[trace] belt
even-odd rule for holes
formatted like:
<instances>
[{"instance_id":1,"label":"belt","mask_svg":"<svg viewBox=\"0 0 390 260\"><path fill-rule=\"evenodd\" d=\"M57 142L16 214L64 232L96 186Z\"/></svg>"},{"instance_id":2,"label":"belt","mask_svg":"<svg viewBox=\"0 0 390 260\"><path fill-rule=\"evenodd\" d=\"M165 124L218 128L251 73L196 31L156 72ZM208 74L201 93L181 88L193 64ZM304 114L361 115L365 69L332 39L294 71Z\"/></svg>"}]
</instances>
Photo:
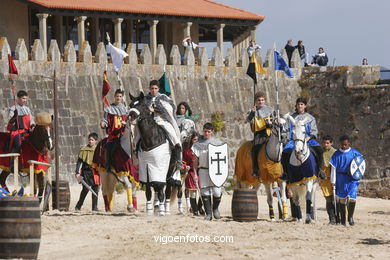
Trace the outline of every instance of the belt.
<instances>
[{"instance_id":1,"label":"belt","mask_svg":"<svg viewBox=\"0 0 390 260\"><path fill-rule=\"evenodd\" d=\"M208 169L210 168L203 167L199 167L199 169Z\"/></svg>"},{"instance_id":2,"label":"belt","mask_svg":"<svg viewBox=\"0 0 390 260\"><path fill-rule=\"evenodd\" d=\"M351 173L347 172L337 172L337 174L344 174L349 175Z\"/></svg>"}]
</instances>

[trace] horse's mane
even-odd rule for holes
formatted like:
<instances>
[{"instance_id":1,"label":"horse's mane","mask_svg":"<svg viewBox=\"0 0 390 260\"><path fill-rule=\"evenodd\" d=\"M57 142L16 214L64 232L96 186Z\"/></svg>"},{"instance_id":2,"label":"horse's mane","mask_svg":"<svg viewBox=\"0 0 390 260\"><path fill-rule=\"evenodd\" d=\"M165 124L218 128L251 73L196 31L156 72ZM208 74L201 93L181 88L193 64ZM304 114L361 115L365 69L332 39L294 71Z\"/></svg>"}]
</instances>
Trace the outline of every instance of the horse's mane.
<instances>
[{"instance_id":1,"label":"horse's mane","mask_svg":"<svg viewBox=\"0 0 390 260\"><path fill-rule=\"evenodd\" d=\"M163 130L161 126L157 124L152 115L149 111L149 109L146 103L143 95L133 99L131 106L135 107L134 106L135 102L138 101L137 109L140 113L140 119L138 123L138 126L140 130L141 140L141 146L143 150L150 150L164 143L167 139L165 131Z\"/></svg>"},{"instance_id":2,"label":"horse's mane","mask_svg":"<svg viewBox=\"0 0 390 260\"><path fill-rule=\"evenodd\" d=\"M41 153L45 154L50 148L49 134L48 133L45 127L40 125L36 125L32 133L29 134L28 139L28 140L35 149Z\"/></svg>"}]
</instances>

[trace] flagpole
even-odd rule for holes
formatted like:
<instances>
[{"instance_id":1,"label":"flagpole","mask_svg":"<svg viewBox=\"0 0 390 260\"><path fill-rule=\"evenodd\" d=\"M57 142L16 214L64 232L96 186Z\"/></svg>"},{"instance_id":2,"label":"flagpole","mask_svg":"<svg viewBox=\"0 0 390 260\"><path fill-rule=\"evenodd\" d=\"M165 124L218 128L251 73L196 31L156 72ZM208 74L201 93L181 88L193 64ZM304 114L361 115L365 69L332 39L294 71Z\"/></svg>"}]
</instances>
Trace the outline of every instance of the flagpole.
<instances>
[{"instance_id":1,"label":"flagpole","mask_svg":"<svg viewBox=\"0 0 390 260\"><path fill-rule=\"evenodd\" d=\"M278 62L275 58L276 45L274 42L274 55L275 77L275 81L276 99L276 110L277 114L276 116L278 121L279 121L280 115L280 111L279 96L278 81L278 77L277 73L276 64ZM280 143L281 139L280 127L278 127L278 139Z\"/></svg>"}]
</instances>

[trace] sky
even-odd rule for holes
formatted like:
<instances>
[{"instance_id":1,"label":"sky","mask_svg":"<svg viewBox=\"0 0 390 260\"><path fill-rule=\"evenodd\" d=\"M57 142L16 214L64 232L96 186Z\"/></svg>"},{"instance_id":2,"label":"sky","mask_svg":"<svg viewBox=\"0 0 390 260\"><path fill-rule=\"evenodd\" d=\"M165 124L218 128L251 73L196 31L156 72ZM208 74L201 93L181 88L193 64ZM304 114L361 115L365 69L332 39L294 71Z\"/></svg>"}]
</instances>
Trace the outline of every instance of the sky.
<instances>
[{"instance_id":1,"label":"sky","mask_svg":"<svg viewBox=\"0 0 390 260\"><path fill-rule=\"evenodd\" d=\"M220 3L250 11L265 16L265 20L258 26L256 36L258 44L262 46L262 56L264 57L267 49L272 48L275 41L278 50L284 47L288 39L292 39L295 46L298 40L302 40L306 50L311 55L315 55L319 47L323 47L329 58L329 65L354 65L360 65L364 56L370 65L379 65L390 68L390 0L384 0L298 0L212 0Z\"/></svg>"}]
</instances>

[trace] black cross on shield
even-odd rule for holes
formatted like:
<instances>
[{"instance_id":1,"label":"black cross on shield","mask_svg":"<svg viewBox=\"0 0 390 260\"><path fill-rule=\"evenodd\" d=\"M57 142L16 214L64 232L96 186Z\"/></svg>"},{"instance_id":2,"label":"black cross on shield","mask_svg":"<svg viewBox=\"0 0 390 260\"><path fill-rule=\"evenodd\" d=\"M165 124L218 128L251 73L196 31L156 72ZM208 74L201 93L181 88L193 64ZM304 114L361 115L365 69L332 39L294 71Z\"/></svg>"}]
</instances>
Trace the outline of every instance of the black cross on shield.
<instances>
[{"instance_id":1,"label":"black cross on shield","mask_svg":"<svg viewBox=\"0 0 390 260\"><path fill-rule=\"evenodd\" d=\"M209 144L208 146L209 154L208 152L209 171L209 175L211 180L215 186L220 187L225 183L228 177L228 150L226 142L225 144L217 146L215 145Z\"/></svg>"}]
</instances>

